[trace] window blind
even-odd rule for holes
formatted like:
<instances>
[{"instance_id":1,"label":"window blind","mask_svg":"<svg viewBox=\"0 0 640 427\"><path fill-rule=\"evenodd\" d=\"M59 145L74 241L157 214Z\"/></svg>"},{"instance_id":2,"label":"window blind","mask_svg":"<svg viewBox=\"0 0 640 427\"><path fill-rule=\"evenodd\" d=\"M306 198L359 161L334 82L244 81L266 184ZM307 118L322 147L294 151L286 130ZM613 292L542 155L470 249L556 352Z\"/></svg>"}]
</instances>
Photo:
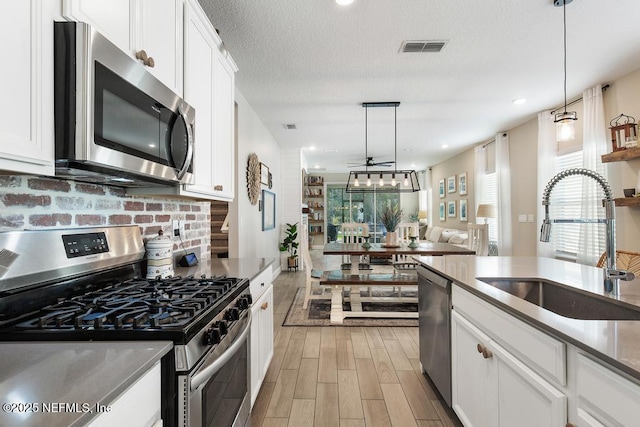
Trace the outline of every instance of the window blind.
<instances>
[{"instance_id":1,"label":"window blind","mask_svg":"<svg viewBox=\"0 0 640 427\"><path fill-rule=\"evenodd\" d=\"M565 178L555 186L552 192L550 202L550 214L552 219L581 219L582 187L583 179L591 179L579 175ZM552 239L556 253L559 257L575 257L578 253L580 229L581 224L563 224L552 225ZM555 173L571 168L581 168L583 163L582 158L582 150L556 156ZM598 234L598 240L604 242L605 228L602 224L590 224ZM598 186L598 196L590 202L601 207L601 201L604 197L602 190ZM598 218L604 218L604 208L600 208L598 212ZM594 255L600 256L601 248L593 248Z\"/></svg>"}]
</instances>

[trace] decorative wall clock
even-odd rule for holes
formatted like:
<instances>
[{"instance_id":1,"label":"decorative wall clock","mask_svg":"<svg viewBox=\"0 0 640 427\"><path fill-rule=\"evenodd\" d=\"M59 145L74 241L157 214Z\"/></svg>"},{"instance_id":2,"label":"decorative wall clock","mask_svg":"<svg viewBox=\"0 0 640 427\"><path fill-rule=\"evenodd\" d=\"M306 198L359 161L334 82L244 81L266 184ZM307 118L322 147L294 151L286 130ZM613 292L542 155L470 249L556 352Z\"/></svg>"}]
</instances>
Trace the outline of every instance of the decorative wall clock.
<instances>
[{"instance_id":1,"label":"decorative wall clock","mask_svg":"<svg viewBox=\"0 0 640 427\"><path fill-rule=\"evenodd\" d=\"M260 196L261 186L260 180L261 176L261 166L257 156L255 153L250 153L248 157L246 175L248 196L251 204L255 206L258 202Z\"/></svg>"}]
</instances>

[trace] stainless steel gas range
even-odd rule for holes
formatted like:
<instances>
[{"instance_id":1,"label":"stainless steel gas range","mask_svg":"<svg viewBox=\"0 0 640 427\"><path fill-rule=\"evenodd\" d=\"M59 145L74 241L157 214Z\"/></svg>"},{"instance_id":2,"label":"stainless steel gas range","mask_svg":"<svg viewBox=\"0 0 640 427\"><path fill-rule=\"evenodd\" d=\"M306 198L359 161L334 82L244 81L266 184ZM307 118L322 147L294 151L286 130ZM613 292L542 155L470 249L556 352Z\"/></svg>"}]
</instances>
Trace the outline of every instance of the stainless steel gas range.
<instances>
[{"instance_id":1,"label":"stainless steel gas range","mask_svg":"<svg viewBox=\"0 0 640 427\"><path fill-rule=\"evenodd\" d=\"M142 274L144 247L139 228L135 226L33 231L16 231L0 233L0 341L74 341L165 340L174 342L174 350L162 359L162 418L165 426L243 426L247 424L250 407L248 388L249 341L251 296L247 279L224 277L180 277L146 280Z\"/></svg>"}]
</instances>

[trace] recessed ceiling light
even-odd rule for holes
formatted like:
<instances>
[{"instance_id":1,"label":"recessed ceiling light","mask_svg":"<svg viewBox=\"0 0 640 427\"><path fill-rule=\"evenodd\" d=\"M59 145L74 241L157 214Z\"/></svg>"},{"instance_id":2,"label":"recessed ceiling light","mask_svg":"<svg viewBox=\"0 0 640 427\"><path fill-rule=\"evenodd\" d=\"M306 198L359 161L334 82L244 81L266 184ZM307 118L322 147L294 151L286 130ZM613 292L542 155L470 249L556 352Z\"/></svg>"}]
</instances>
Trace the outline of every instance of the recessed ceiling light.
<instances>
[{"instance_id":1,"label":"recessed ceiling light","mask_svg":"<svg viewBox=\"0 0 640 427\"><path fill-rule=\"evenodd\" d=\"M340 151L337 149L325 149L324 152L329 153L336 153Z\"/></svg>"},{"instance_id":2,"label":"recessed ceiling light","mask_svg":"<svg viewBox=\"0 0 640 427\"><path fill-rule=\"evenodd\" d=\"M449 147L449 145L447 144L442 144L441 147L443 149L445 149Z\"/></svg>"},{"instance_id":3,"label":"recessed ceiling light","mask_svg":"<svg viewBox=\"0 0 640 427\"><path fill-rule=\"evenodd\" d=\"M355 0L336 0L336 2L338 5L345 6L350 5Z\"/></svg>"},{"instance_id":4,"label":"recessed ceiling light","mask_svg":"<svg viewBox=\"0 0 640 427\"><path fill-rule=\"evenodd\" d=\"M527 102L525 98L517 98L512 101L514 105L521 105Z\"/></svg>"},{"instance_id":5,"label":"recessed ceiling light","mask_svg":"<svg viewBox=\"0 0 640 427\"><path fill-rule=\"evenodd\" d=\"M317 164L313 167L316 169L320 169L320 165Z\"/></svg>"},{"instance_id":6,"label":"recessed ceiling light","mask_svg":"<svg viewBox=\"0 0 640 427\"><path fill-rule=\"evenodd\" d=\"M314 146L311 146L310 145L309 150L313 151L316 150L316 147Z\"/></svg>"}]
</instances>

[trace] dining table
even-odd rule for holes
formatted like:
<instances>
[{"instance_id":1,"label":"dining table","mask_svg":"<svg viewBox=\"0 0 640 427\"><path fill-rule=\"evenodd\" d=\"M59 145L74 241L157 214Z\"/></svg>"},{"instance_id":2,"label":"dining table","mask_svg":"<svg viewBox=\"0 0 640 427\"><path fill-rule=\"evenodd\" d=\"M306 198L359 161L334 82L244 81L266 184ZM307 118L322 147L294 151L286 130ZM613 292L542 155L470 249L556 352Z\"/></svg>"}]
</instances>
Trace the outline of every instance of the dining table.
<instances>
[{"instance_id":1,"label":"dining table","mask_svg":"<svg viewBox=\"0 0 640 427\"><path fill-rule=\"evenodd\" d=\"M353 243L331 242L325 245L323 249L323 255L346 255L351 257L351 274L357 275L360 274L359 267L359 260L361 256L380 257L388 256L395 257L396 255L413 256L419 256L464 255L474 255L475 251L464 246L460 246L448 243L426 241L416 242L416 247L410 247L409 244L389 245L382 243L370 243L368 247L363 246L365 243Z\"/></svg>"},{"instance_id":2,"label":"dining table","mask_svg":"<svg viewBox=\"0 0 640 427\"><path fill-rule=\"evenodd\" d=\"M363 299L360 295L360 286L392 286L398 289L396 302L417 302L417 298L407 298L402 296L401 287L409 285L417 286L417 275L413 274L406 274L402 272L382 273L371 271L360 271L360 257L365 256L382 258L387 257L394 258L399 255L410 256L474 255L475 251L466 247L447 243L424 241L410 247L409 244L389 245L382 243L372 243L367 245L363 243L353 243L331 242L325 245L323 249L323 255L345 255L351 257L351 265L349 270L343 271L333 271L326 273L320 281L321 284L332 288L332 297L330 318L331 324L343 324L343 320L347 317L404 318L417 318L419 313L403 311L395 312L363 311L362 306ZM343 287L350 287L349 295L351 311L343 311ZM372 299L371 290L368 299Z\"/></svg>"}]
</instances>

